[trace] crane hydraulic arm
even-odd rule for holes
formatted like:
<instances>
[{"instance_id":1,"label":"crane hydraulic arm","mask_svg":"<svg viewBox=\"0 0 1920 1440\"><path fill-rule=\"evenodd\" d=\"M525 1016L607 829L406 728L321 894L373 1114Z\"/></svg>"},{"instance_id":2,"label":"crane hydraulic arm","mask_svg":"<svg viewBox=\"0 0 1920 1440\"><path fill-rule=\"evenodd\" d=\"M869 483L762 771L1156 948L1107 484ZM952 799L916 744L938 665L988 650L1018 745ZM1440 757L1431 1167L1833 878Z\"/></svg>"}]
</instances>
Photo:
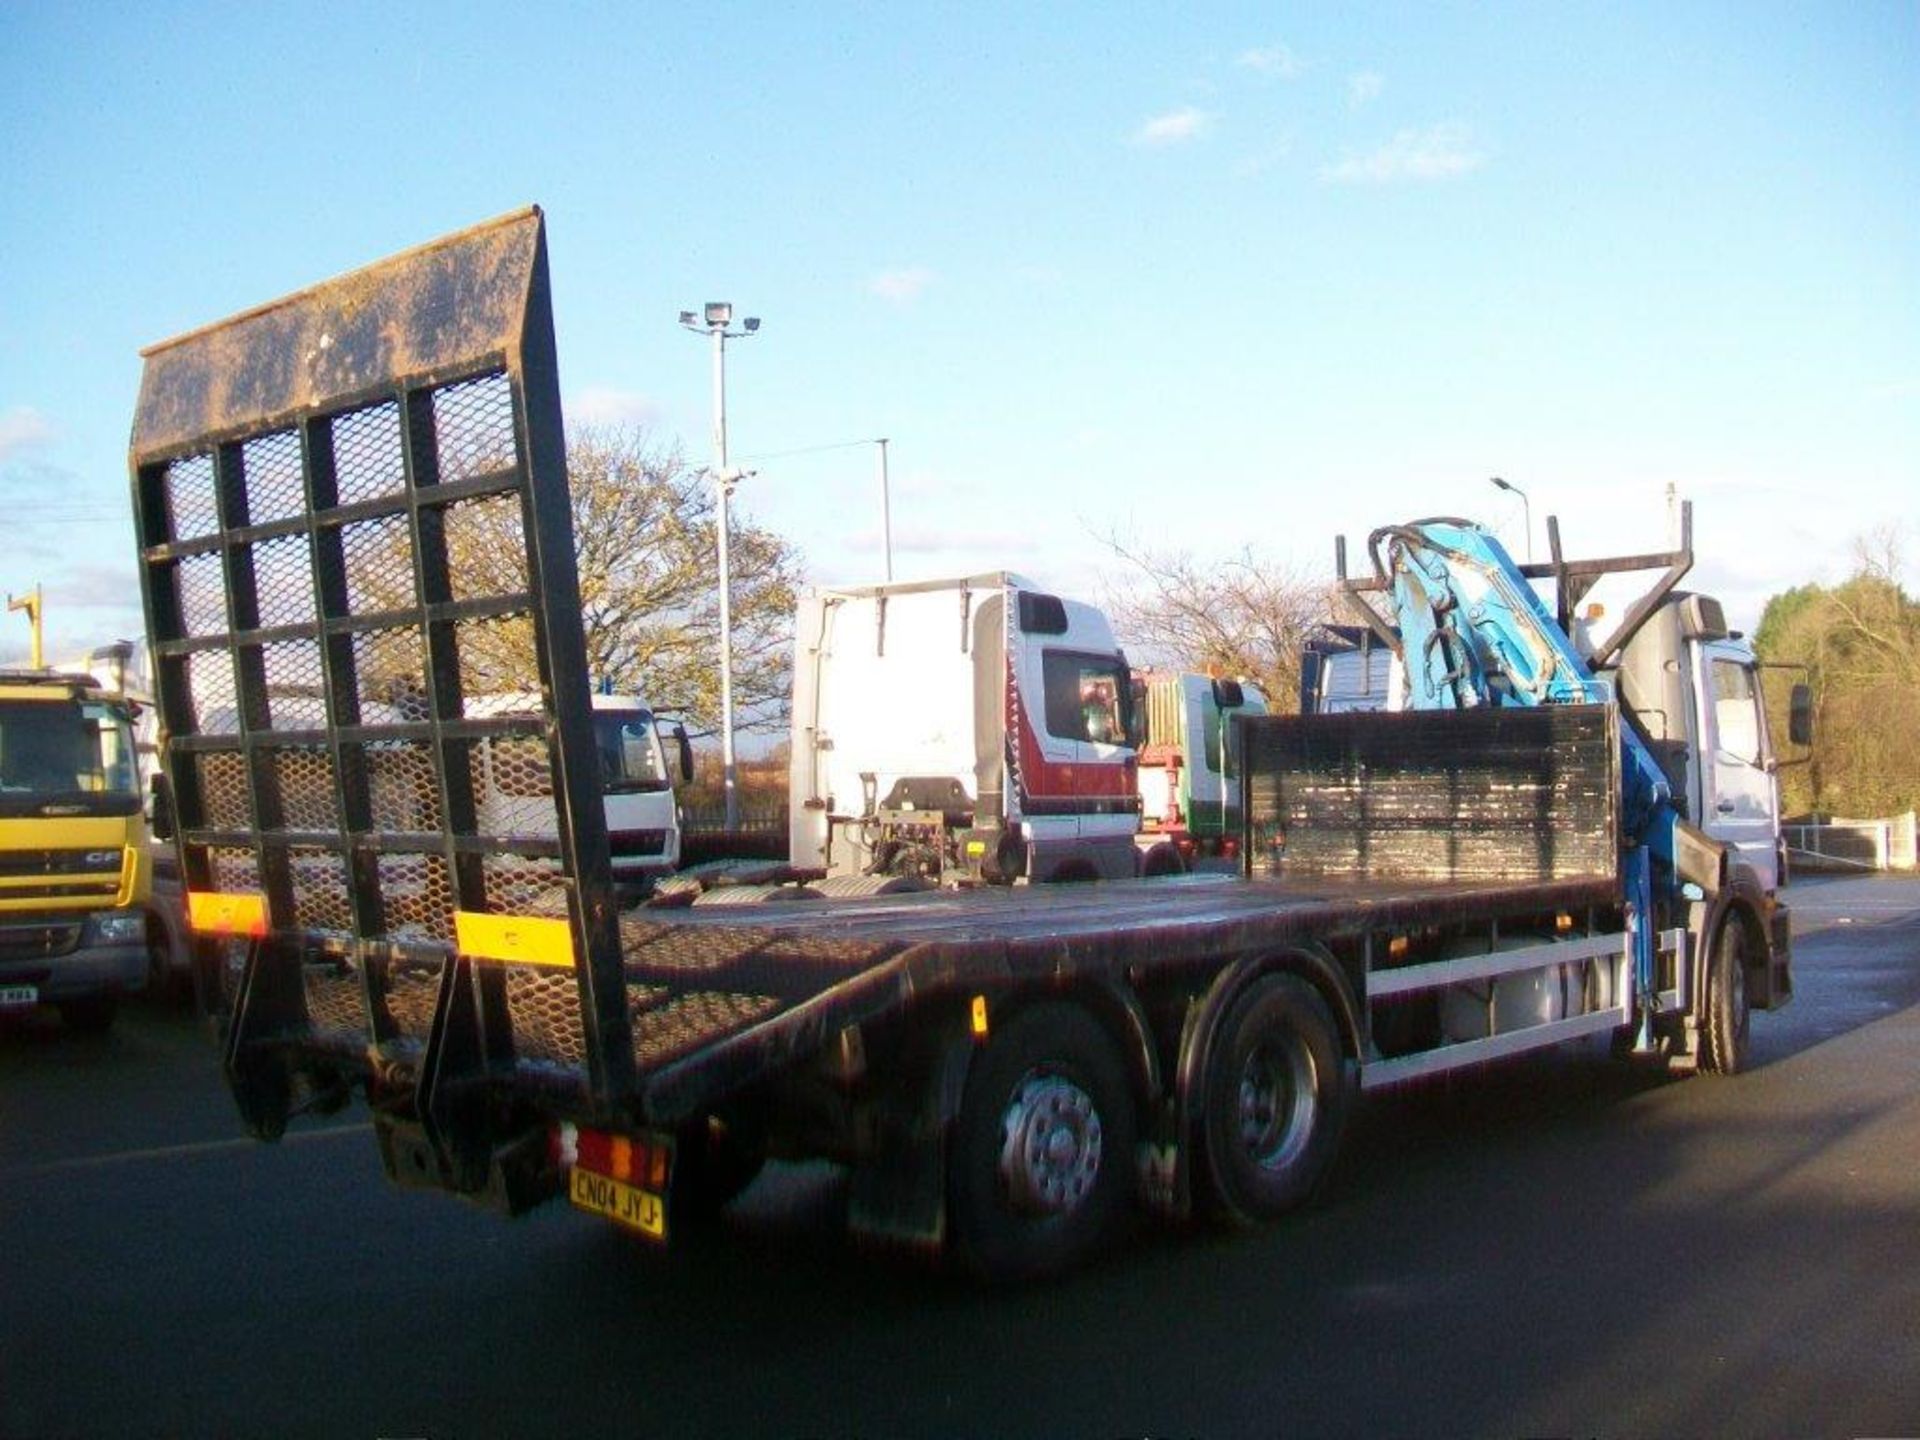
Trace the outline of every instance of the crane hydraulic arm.
<instances>
[{"instance_id":1,"label":"crane hydraulic arm","mask_svg":"<svg viewBox=\"0 0 1920 1440\"><path fill-rule=\"evenodd\" d=\"M1369 588L1387 595L1402 645L1410 708L1432 709L1612 702L1612 685L1594 675L1564 628L1547 609L1500 542L1474 522L1442 517L1382 528L1368 539L1377 580ZM1633 941L1638 990L1644 1001L1656 994L1654 940L1656 900L1697 900L1717 884L1724 862L1723 847L1681 818L1665 772L1627 715L1622 722L1622 881ZM1668 576L1668 587L1685 569L1684 561Z\"/></svg>"}]
</instances>

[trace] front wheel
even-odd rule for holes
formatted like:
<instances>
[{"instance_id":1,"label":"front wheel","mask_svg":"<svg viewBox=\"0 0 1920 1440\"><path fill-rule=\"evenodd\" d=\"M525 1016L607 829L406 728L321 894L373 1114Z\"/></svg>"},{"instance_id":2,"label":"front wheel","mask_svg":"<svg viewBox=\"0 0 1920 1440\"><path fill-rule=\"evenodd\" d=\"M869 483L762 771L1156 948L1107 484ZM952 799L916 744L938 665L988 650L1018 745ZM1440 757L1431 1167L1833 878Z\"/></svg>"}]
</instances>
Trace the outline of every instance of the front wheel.
<instances>
[{"instance_id":1,"label":"front wheel","mask_svg":"<svg viewBox=\"0 0 1920 1440\"><path fill-rule=\"evenodd\" d=\"M1351 1100L1338 1033L1325 1001L1310 984L1293 975L1272 975L1255 982L1232 1004L1215 1037L1204 1072L1202 1140L1209 1209L1232 1224L1249 1225L1272 1218L1304 1202L1325 1174L1338 1148Z\"/></svg>"},{"instance_id":2,"label":"front wheel","mask_svg":"<svg viewBox=\"0 0 1920 1440\"><path fill-rule=\"evenodd\" d=\"M1732 1076L1747 1065L1750 1013L1746 979L1747 941L1745 927L1737 914L1727 914L1719 924L1708 966L1704 1011L1701 1028L1700 1067L1710 1073Z\"/></svg>"},{"instance_id":3,"label":"front wheel","mask_svg":"<svg viewBox=\"0 0 1920 1440\"><path fill-rule=\"evenodd\" d=\"M968 1076L949 1158L949 1202L955 1252L966 1266L991 1279L1024 1279L1061 1272L1084 1258L1108 1240L1130 1207L1134 1193L1135 1104L1120 1055L1106 1031L1085 1012L1066 1004L1044 1004L1020 1013L996 1030Z\"/></svg>"}]
</instances>

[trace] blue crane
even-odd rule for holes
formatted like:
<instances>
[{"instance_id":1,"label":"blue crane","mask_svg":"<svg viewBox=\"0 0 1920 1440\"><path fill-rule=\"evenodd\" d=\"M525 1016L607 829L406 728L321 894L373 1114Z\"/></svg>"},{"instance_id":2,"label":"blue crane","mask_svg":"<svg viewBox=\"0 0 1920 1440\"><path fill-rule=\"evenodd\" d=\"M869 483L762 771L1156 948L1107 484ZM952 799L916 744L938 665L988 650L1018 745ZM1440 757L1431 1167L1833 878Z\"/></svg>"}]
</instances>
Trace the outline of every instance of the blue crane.
<instances>
[{"instance_id":1,"label":"blue crane","mask_svg":"<svg viewBox=\"0 0 1920 1440\"><path fill-rule=\"evenodd\" d=\"M1485 528L1469 520L1437 518L1382 528L1368 539L1376 576L1374 583L1348 586L1387 594L1404 660L1409 709L1428 709L1604 703L1616 700L1611 682L1596 675L1570 637L1566 615L1552 615L1501 543ZM1637 991L1646 1003L1656 993L1654 899L1688 892L1675 863L1684 833L1711 847L1714 843L1683 820L1666 773L1627 715L1621 715L1621 877L1633 947ZM1628 618L1625 631L1675 584L1691 559L1684 547L1661 584ZM1566 568L1556 563L1540 573L1560 573L1564 612L1568 590ZM1652 1016L1643 1008L1643 1036ZM1616 654L1624 635L1607 648Z\"/></svg>"}]
</instances>

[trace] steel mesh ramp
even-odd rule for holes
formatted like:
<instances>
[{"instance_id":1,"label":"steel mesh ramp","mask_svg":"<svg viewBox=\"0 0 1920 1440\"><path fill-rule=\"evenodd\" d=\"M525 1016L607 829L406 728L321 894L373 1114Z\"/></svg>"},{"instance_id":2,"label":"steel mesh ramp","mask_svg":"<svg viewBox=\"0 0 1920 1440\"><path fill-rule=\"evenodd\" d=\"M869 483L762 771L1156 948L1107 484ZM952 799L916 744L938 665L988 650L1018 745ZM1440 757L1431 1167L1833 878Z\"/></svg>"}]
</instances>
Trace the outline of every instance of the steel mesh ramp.
<instances>
[{"instance_id":1,"label":"steel mesh ramp","mask_svg":"<svg viewBox=\"0 0 1920 1440\"><path fill-rule=\"evenodd\" d=\"M435 1109L434 1089L531 1066L564 1077L596 1112L630 1100L635 1066L630 1017L661 1001L622 973L579 606L541 215L530 209L455 235L147 350L130 456L141 577L185 877L195 930L254 942L230 1032L228 1071L250 1122L268 1132L284 1120L289 1077L305 1068L417 1082L421 1112ZM472 699L525 695L509 715Z\"/></svg>"}]
</instances>

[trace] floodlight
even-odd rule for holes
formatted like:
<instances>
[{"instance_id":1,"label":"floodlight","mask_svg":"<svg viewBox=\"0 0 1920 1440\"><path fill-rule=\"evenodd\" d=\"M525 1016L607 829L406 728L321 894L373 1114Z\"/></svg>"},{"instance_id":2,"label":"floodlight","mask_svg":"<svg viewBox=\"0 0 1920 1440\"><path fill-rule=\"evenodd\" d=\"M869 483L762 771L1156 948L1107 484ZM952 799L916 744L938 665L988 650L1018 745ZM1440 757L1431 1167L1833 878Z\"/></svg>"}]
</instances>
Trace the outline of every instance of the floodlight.
<instances>
[{"instance_id":1,"label":"floodlight","mask_svg":"<svg viewBox=\"0 0 1920 1440\"><path fill-rule=\"evenodd\" d=\"M693 326L696 322L696 317L695 312L688 310L679 311L679 323L685 326Z\"/></svg>"},{"instance_id":2,"label":"floodlight","mask_svg":"<svg viewBox=\"0 0 1920 1440\"><path fill-rule=\"evenodd\" d=\"M732 321L732 305L727 302L707 302L704 308L705 323L709 326L724 326Z\"/></svg>"},{"instance_id":3,"label":"floodlight","mask_svg":"<svg viewBox=\"0 0 1920 1440\"><path fill-rule=\"evenodd\" d=\"M757 332L761 322L758 317L747 317L743 323L743 328L745 333L750 334Z\"/></svg>"}]
</instances>

